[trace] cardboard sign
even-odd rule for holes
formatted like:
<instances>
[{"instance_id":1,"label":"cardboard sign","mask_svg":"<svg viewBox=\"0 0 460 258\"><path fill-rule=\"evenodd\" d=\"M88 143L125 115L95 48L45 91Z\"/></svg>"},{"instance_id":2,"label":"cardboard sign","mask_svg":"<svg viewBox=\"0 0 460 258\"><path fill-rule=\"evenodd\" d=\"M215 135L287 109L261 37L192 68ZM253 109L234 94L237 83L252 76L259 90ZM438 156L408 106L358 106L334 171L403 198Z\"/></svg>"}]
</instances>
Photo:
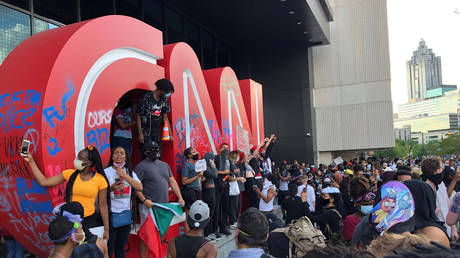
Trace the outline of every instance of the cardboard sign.
<instances>
[{"instance_id":1,"label":"cardboard sign","mask_svg":"<svg viewBox=\"0 0 460 258\"><path fill-rule=\"evenodd\" d=\"M197 172L201 172L206 170L207 166L206 161L205 159L200 159L202 160L198 160L195 165L195 171Z\"/></svg>"},{"instance_id":2,"label":"cardboard sign","mask_svg":"<svg viewBox=\"0 0 460 258\"><path fill-rule=\"evenodd\" d=\"M236 125L237 141L237 150L247 154L250 150L249 137L248 131L238 125Z\"/></svg>"},{"instance_id":3,"label":"cardboard sign","mask_svg":"<svg viewBox=\"0 0 460 258\"><path fill-rule=\"evenodd\" d=\"M344 161L340 155L339 158L338 156L335 160L334 158L334 163L337 165L342 164Z\"/></svg>"}]
</instances>

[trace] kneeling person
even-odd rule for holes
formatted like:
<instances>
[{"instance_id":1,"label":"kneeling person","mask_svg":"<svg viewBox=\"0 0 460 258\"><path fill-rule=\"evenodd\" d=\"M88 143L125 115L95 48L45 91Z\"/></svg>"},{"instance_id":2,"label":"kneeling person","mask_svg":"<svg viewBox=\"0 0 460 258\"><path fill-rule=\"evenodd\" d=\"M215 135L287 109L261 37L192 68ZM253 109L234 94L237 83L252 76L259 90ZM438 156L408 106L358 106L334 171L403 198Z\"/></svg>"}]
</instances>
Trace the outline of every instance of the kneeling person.
<instances>
[{"instance_id":1,"label":"kneeling person","mask_svg":"<svg viewBox=\"0 0 460 258\"><path fill-rule=\"evenodd\" d=\"M209 209L208 205L200 200L196 200L190 207L187 219L187 223L191 229L182 235L175 238L170 241L168 247L168 252L167 257L170 258L177 257L186 258L190 257L191 258L197 257L198 258L204 257L209 258L217 256L217 247L203 237L203 231L209 221Z\"/></svg>"}]
</instances>

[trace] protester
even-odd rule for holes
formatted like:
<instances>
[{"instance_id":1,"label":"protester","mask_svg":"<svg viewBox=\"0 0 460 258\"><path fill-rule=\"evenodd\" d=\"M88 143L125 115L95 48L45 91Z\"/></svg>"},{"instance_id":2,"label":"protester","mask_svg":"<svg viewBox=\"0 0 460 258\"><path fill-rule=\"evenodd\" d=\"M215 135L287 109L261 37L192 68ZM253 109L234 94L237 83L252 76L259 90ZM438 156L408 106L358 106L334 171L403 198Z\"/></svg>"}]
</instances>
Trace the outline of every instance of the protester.
<instances>
[{"instance_id":1,"label":"protester","mask_svg":"<svg viewBox=\"0 0 460 258\"><path fill-rule=\"evenodd\" d=\"M173 84L167 79L160 79L155 82L156 89L153 91L146 92L141 99L137 108L137 124L139 143L143 144L146 142L151 142L153 141L160 145L161 139L163 122L165 121L170 129L169 121L166 113L170 112L170 107L168 99L174 91Z\"/></svg>"},{"instance_id":2,"label":"protester","mask_svg":"<svg viewBox=\"0 0 460 258\"><path fill-rule=\"evenodd\" d=\"M274 209L273 202L277 192L276 186L272 183L274 179L274 175L270 174L265 178L263 185L263 187L262 191L256 186L252 187L256 192L260 198L259 206L259 210L263 212L272 212Z\"/></svg>"},{"instance_id":3,"label":"protester","mask_svg":"<svg viewBox=\"0 0 460 258\"><path fill-rule=\"evenodd\" d=\"M131 164L128 153L124 147L121 146L114 148L108 165L104 170L110 186L111 208L110 217L111 215L110 235L108 245L108 249L109 257L113 257L114 253L116 258L122 258L126 257L125 251L125 247L128 242L129 234L130 236L131 226L134 222L135 217L133 211L135 212L136 196L132 191L142 191L143 189L140 181L136 174L132 171Z\"/></svg>"},{"instance_id":4,"label":"protester","mask_svg":"<svg viewBox=\"0 0 460 258\"><path fill-rule=\"evenodd\" d=\"M411 168L410 168L406 166L402 166L398 168L396 174L397 180L401 182L412 179L412 172Z\"/></svg>"},{"instance_id":5,"label":"protester","mask_svg":"<svg viewBox=\"0 0 460 258\"><path fill-rule=\"evenodd\" d=\"M311 217L309 205L307 201L308 195L306 188L302 191L300 196L297 195L298 191L298 186L294 183L290 183L288 187L289 189L289 194L283 202L282 206L285 211L286 209L286 224L290 223L294 220L298 219L303 216Z\"/></svg>"},{"instance_id":6,"label":"protester","mask_svg":"<svg viewBox=\"0 0 460 258\"><path fill-rule=\"evenodd\" d=\"M114 110L113 115L115 119L114 127L114 131L111 140L111 150L119 146L123 147L127 153L127 157L131 157L132 151L132 132L131 127L136 124L136 121L132 119L130 115L131 113L133 102L129 100L127 96L123 96L118 103Z\"/></svg>"},{"instance_id":7,"label":"protester","mask_svg":"<svg viewBox=\"0 0 460 258\"><path fill-rule=\"evenodd\" d=\"M216 187L217 215L218 213L220 223L219 226L219 233L226 235L230 235L232 233L229 231L228 218L229 214L228 208L229 204L228 197L229 192L228 185L224 182L224 178L230 174L230 162L228 159L229 150L230 146L226 143L221 144L220 154L215 157L215 161L218 172L218 177Z\"/></svg>"},{"instance_id":8,"label":"protester","mask_svg":"<svg viewBox=\"0 0 460 258\"><path fill-rule=\"evenodd\" d=\"M343 223L343 240L347 242L352 240L352 236L357 226L361 220L364 216L369 214L373 208L374 201L375 195L370 189L370 185L368 180L364 177L355 177L350 181L350 185L351 195L354 201L356 211L352 214L346 217Z\"/></svg>"},{"instance_id":9,"label":"protester","mask_svg":"<svg viewBox=\"0 0 460 258\"><path fill-rule=\"evenodd\" d=\"M145 142L143 147L146 158L135 167L134 171L143 185L143 189L142 192L135 191L140 201L139 210L140 220L141 224L145 221L148 216L149 212L148 210L152 208L154 203L168 203L168 186L170 186L175 195L178 197L178 201L182 206L186 205L183 199L178 185L174 177L168 164L158 159L160 156L160 147L156 142L152 141L153 142ZM140 241L140 257L145 258L147 257L148 250L146 244L142 241Z\"/></svg>"},{"instance_id":10,"label":"protester","mask_svg":"<svg viewBox=\"0 0 460 258\"><path fill-rule=\"evenodd\" d=\"M426 245L430 245L430 241L425 235L421 234L413 234L406 232L401 234L387 233L383 234L383 236L376 239L371 242L367 249L369 251L377 257L375 258L383 258L391 254L398 254L409 249L413 248L414 245L419 244Z\"/></svg>"},{"instance_id":11,"label":"protester","mask_svg":"<svg viewBox=\"0 0 460 258\"><path fill-rule=\"evenodd\" d=\"M85 232L82 226L82 216L84 212L83 206L77 202L69 202L59 206L54 220L50 222L48 236L54 242L55 246L51 251L49 257L55 257L53 258L63 257L67 258L68 257L76 258L83 257L102 257L107 258L108 256L107 247L104 241L98 239L95 243L87 241Z\"/></svg>"},{"instance_id":12,"label":"protester","mask_svg":"<svg viewBox=\"0 0 460 258\"><path fill-rule=\"evenodd\" d=\"M196 171L195 166L196 163L199 159L199 153L192 147L186 148L183 154L187 161L182 168L181 172L182 192L182 197L184 198L186 210L187 211L190 207L196 200L202 200L201 193L202 188L201 183L204 176L204 171Z\"/></svg>"},{"instance_id":13,"label":"protester","mask_svg":"<svg viewBox=\"0 0 460 258\"><path fill-rule=\"evenodd\" d=\"M238 151L233 151L229 153L230 167L230 173L227 178L229 186L228 208L229 214L230 229L236 229L238 216L240 210L241 204L241 200L240 196L241 190L238 181L243 183L247 180L240 175L240 169L238 166L238 159L239 155Z\"/></svg>"},{"instance_id":14,"label":"protester","mask_svg":"<svg viewBox=\"0 0 460 258\"><path fill-rule=\"evenodd\" d=\"M309 210L312 212L316 211L315 210L316 202L316 197L315 192L312 186L308 184L307 185L308 180L308 176L306 175L305 175L300 178L301 185L298 188L297 196L301 197L301 193L304 192L306 192L306 200L309 206Z\"/></svg>"},{"instance_id":15,"label":"protester","mask_svg":"<svg viewBox=\"0 0 460 258\"><path fill-rule=\"evenodd\" d=\"M103 232L102 236L106 241L109 240L109 222L108 205L110 202L110 195L106 194L109 183L102 166L102 162L98 150L93 146L89 145L88 147L80 151L74 162L75 169L68 169L55 176L49 177L45 177L35 162L30 152L24 158L28 163L35 178L40 185L46 187L52 187L67 181L65 198L67 202L73 201L81 203L84 208L83 228L89 242L95 242L97 237L88 230L92 228L100 227L100 217L102 217L103 227ZM96 212L96 200L98 200L98 206L100 214Z\"/></svg>"},{"instance_id":16,"label":"protester","mask_svg":"<svg viewBox=\"0 0 460 258\"><path fill-rule=\"evenodd\" d=\"M207 165L206 170L204 173L205 179L203 183L203 200L208 206L210 210L210 218L208 223L204 230L204 235L208 240L213 242L218 239L217 235L218 225L217 207L216 194L216 181L218 177L218 172L214 161L215 157L213 153L207 152L204 156Z\"/></svg>"},{"instance_id":17,"label":"protester","mask_svg":"<svg viewBox=\"0 0 460 258\"><path fill-rule=\"evenodd\" d=\"M290 173L287 171L286 166L286 161L284 161L282 166L281 169L277 169L277 175L280 179L279 184L278 200L278 204L283 207L282 203L289 194L289 190L288 186L291 179ZM285 212L284 207L282 210L284 215Z\"/></svg>"},{"instance_id":18,"label":"protester","mask_svg":"<svg viewBox=\"0 0 460 258\"><path fill-rule=\"evenodd\" d=\"M203 231L209 222L210 218L210 211L208 205L200 200L196 200L190 207L188 213L187 220L190 230L181 235L174 238L169 241L167 257L172 258L178 257L183 258L212 258L217 256L217 247L205 238L203 236Z\"/></svg>"},{"instance_id":19,"label":"protester","mask_svg":"<svg viewBox=\"0 0 460 258\"><path fill-rule=\"evenodd\" d=\"M271 257L264 254L263 248L268 237L269 229L268 223L266 217L261 212L256 209L251 207L242 213L241 214L238 220L238 227L235 234L235 242L237 249L230 252L228 258L247 257Z\"/></svg>"},{"instance_id":20,"label":"protester","mask_svg":"<svg viewBox=\"0 0 460 258\"><path fill-rule=\"evenodd\" d=\"M342 229L340 226L343 217L342 216L337 207L340 200L340 193L332 192L323 189L319 201L320 208L319 212L315 214L310 218L313 223L318 223L322 232L330 243L337 244L342 241Z\"/></svg>"}]
</instances>

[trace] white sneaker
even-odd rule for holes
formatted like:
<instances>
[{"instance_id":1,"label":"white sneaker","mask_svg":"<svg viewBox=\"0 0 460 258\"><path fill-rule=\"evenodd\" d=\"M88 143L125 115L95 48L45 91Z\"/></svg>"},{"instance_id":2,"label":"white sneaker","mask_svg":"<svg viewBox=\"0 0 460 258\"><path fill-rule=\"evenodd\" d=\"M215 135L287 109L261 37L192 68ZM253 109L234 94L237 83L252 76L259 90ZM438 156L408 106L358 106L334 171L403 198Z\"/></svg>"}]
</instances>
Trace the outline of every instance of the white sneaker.
<instances>
[{"instance_id":1,"label":"white sneaker","mask_svg":"<svg viewBox=\"0 0 460 258\"><path fill-rule=\"evenodd\" d=\"M237 223L233 223L235 224L229 225L229 229L234 230L236 230L237 226Z\"/></svg>"},{"instance_id":2,"label":"white sneaker","mask_svg":"<svg viewBox=\"0 0 460 258\"><path fill-rule=\"evenodd\" d=\"M207 236L206 239L211 242L215 243L216 242L216 238L215 235L211 234Z\"/></svg>"}]
</instances>

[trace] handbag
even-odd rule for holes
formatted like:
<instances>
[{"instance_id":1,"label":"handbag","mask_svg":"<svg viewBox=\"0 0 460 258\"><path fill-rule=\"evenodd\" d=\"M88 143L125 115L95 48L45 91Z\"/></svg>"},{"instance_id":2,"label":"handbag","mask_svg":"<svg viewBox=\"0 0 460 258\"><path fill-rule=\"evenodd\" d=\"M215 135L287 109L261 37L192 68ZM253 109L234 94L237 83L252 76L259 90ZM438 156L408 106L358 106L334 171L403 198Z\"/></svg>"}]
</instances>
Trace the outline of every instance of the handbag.
<instances>
[{"instance_id":1,"label":"handbag","mask_svg":"<svg viewBox=\"0 0 460 258\"><path fill-rule=\"evenodd\" d=\"M115 228L117 228L132 224L133 220L132 219L132 214L131 210L125 210L123 211L118 213L116 212L112 212L111 214L112 226Z\"/></svg>"}]
</instances>

